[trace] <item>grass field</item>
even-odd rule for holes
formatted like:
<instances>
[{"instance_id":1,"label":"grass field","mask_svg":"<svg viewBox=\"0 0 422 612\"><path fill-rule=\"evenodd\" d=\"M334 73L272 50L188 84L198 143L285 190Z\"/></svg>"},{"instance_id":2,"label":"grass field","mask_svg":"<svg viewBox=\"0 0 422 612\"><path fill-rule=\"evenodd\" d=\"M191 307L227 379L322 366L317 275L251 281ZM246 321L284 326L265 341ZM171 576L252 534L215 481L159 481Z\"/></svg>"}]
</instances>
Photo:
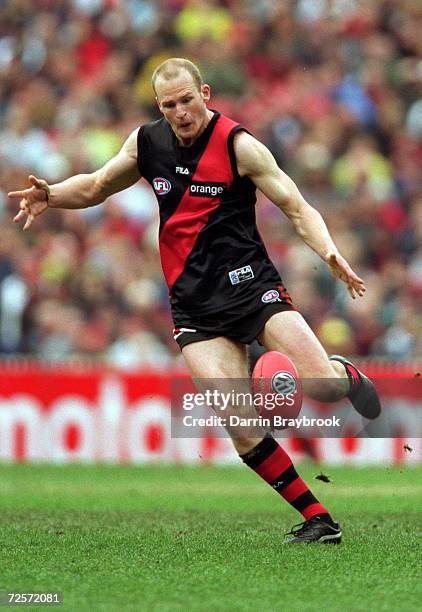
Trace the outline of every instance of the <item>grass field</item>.
<instances>
[{"instance_id":1,"label":"grass field","mask_svg":"<svg viewBox=\"0 0 422 612\"><path fill-rule=\"evenodd\" d=\"M328 484L313 479L319 470L313 465L301 466L300 472L312 483L312 489L343 525L344 543L340 546L315 545L295 547L282 545L282 535L302 519L283 500L253 474L243 467L195 467L51 466L4 465L0 466L1 499L0 590L29 591L63 591L65 610L226 611L403 610L420 609L422 600L421 550L422 468L324 468L334 481Z\"/></svg>"}]
</instances>

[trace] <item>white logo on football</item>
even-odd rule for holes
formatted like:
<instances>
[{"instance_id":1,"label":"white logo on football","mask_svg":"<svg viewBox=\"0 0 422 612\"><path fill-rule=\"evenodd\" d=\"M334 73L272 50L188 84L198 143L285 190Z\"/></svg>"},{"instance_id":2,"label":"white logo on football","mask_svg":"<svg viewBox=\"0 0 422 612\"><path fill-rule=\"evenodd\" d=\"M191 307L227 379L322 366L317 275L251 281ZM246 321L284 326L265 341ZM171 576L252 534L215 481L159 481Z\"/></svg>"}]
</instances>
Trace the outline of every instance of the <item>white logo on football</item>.
<instances>
[{"instance_id":1,"label":"white logo on football","mask_svg":"<svg viewBox=\"0 0 422 612\"><path fill-rule=\"evenodd\" d=\"M164 195L168 193L171 189L171 184L167 179L160 177L158 177L153 179L153 185L155 192L159 195Z\"/></svg>"},{"instance_id":2,"label":"white logo on football","mask_svg":"<svg viewBox=\"0 0 422 612\"><path fill-rule=\"evenodd\" d=\"M267 303L275 302L280 300L279 292L276 290L272 289L264 293L261 298L262 302Z\"/></svg>"},{"instance_id":3,"label":"white logo on football","mask_svg":"<svg viewBox=\"0 0 422 612\"><path fill-rule=\"evenodd\" d=\"M290 372L284 371L279 371L272 376L271 383L271 387L274 392L280 394L284 396L295 393L297 389L297 383L296 379Z\"/></svg>"}]
</instances>

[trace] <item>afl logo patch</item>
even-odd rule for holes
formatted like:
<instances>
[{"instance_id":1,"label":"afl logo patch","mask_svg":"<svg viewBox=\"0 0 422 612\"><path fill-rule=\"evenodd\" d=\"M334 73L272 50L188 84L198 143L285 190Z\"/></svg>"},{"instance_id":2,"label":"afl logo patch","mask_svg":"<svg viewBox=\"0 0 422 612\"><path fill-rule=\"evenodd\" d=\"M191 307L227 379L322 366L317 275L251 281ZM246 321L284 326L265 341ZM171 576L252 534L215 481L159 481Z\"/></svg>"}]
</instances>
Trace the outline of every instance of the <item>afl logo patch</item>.
<instances>
[{"instance_id":1,"label":"afl logo patch","mask_svg":"<svg viewBox=\"0 0 422 612\"><path fill-rule=\"evenodd\" d=\"M266 292L262 295L261 301L264 303L268 303L281 301L280 298L279 292L273 289Z\"/></svg>"},{"instance_id":2,"label":"afl logo patch","mask_svg":"<svg viewBox=\"0 0 422 612\"><path fill-rule=\"evenodd\" d=\"M171 189L172 187L170 182L166 179L161 177L158 177L153 179L153 188L157 195L164 195L168 193Z\"/></svg>"}]
</instances>

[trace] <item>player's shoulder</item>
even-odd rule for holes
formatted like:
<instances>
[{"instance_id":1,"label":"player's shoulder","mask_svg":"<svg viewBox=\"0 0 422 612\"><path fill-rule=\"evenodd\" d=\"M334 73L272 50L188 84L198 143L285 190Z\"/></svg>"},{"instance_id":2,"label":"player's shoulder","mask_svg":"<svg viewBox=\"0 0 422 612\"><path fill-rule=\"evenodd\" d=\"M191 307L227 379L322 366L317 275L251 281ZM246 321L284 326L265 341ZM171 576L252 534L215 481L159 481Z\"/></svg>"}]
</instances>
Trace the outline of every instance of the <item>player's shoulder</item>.
<instances>
[{"instance_id":1,"label":"player's shoulder","mask_svg":"<svg viewBox=\"0 0 422 612\"><path fill-rule=\"evenodd\" d=\"M247 131L239 131L235 136L233 146L240 174L248 174L262 165L268 160L269 151L266 146Z\"/></svg>"},{"instance_id":2,"label":"player's shoulder","mask_svg":"<svg viewBox=\"0 0 422 612\"><path fill-rule=\"evenodd\" d=\"M139 130L142 135L158 134L163 131L168 131L168 124L164 117L156 120L148 122L140 126Z\"/></svg>"},{"instance_id":3,"label":"player's shoulder","mask_svg":"<svg viewBox=\"0 0 422 612\"><path fill-rule=\"evenodd\" d=\"M236 149L240 150L241 152L245 149L249 149L251 146L256 148L257 143L263 145L255 137L242 126L239 126L239 128L236 132L234 136L234 142Z\"/></svg>"},{"instance_id":4,"label":"player's shoulder","mask_svg":"<svg viewBox=\"0 0 422 612\"><path fill-rule=\"evenodd\" d=\"M236 158L237 165L240 176L251 176L261 172L273 162L273 158L269 150L263 143L248 132L243 131L236 134L233 144L234 151Z\"/></svg>"},{"instance_id":5,"label":"player's shoulder","mask_svg":"<svg viewBox=\"0 0 422 612\"><path fill-rule=\"evenodd\" d=\"M138 150L147 151L160 151L163 147L168 148L171 144L171 135L168 122L163 118L146 123L139 127L137 139Z\"/></svg>"}]
</instances>

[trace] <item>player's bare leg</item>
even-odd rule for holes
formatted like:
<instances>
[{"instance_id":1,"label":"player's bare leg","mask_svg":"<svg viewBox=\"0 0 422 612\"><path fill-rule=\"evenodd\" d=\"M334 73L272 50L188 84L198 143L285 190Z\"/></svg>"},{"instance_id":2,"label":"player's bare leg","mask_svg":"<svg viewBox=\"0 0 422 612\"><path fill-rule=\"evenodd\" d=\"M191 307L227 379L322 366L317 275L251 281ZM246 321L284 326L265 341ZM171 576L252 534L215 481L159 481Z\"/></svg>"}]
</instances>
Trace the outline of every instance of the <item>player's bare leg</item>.
<instances>
[{"instance_id":1,"label":"player's bare leg","mask_svg":"<svg viewBox=\"0 0 422 612\"><path fill-rule=\"evenodd\" d=\"M348 396L356 410L362 415L372 419L377 417L381 409L377 393L373 384L369 379L346 359L340 356L333 356L330 360L316 336L300 314L295 311L285 311L273 315L267 322L258 339L269 350L277 350L287 355L294 363L303 382L303 387L306 394L315 399L323 401L333 402Z\"/></svg>"},{"instance_id":2,"label":"player's bare leg","mask_svg":"<svg viewBox=\"0 0 422 612\"><path fill-rule=\"evenodd\" d=\"M349 389L349 384L347 374L344 368L340 363L330 361L325 351L316 336L301 315L295 311L285 311L273 315L267 322L258 339L268 350L276 350L287 355L294 363L303 382L305 393L311 397L323 401L335 401L345 397ZM317 379L314 384L311 379ZM323 383L321 379L325 379Z\"/></svg>"},{"instance_id":3,"label":"player's bare leg","mask_svg":"<svg viewBox=\"0 0 422 612\"><path fill-rule=\"evenodd\" d=\"M194 379L213 379L217 381L227 379L234 381L244 381L244 388L240 389L236 384L237 391L250 392L250 388L248 384L249 375L247 363L247 353L245 345L225 337L218 337L213 339L189 344L181 350L186 363ZM238 453L242 454L247 452L258 444L266 433L262 431L258 437L249 437L245 435L240 438L231 438ZM256 416L251 407L250 414Z\"/></svg>"}]
</instances>

